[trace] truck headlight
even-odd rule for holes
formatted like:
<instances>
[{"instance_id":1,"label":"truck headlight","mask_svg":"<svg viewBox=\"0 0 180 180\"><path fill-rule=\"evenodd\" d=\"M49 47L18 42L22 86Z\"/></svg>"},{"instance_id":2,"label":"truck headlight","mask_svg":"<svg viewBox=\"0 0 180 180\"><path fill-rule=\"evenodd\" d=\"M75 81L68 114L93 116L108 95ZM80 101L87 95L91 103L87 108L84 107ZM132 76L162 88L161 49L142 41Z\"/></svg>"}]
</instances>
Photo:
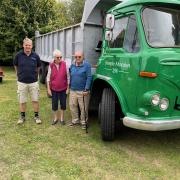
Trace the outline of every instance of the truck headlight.
<instances>
[{"instance_id":1,"label":"truck headlight","mask_svg":"<svg viewBox=\"0 0 180 180\"><path fill-rule=\"evenodd\" d=\"M169 106L169 100L166 98L162 98L159 104L159 108L163 111L167 110L167 109Z\"/></svg>"},{"instance_id":2,"label":"truck headlight","mask_svg":"<svg viewBox=\"0 0 180 180\"><path fill-rule=\"evenodd\" d=\"M160 94L154 94L151 98L151 103L153 106L157 106L160 102Z\"/></svg>"}]
</instances>

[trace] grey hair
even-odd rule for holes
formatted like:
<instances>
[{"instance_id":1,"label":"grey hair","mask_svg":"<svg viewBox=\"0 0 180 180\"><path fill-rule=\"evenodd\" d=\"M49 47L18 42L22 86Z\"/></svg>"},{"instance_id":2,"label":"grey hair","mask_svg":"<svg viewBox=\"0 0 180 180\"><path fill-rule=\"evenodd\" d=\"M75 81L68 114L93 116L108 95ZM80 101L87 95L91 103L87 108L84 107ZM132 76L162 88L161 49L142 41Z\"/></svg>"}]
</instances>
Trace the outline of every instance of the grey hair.
<instances>
[{"instance_id":1,"label":"grey hair","mask_svg":"<svg viewBox=\"0 0 180 180\"><path fill-rule=\"evenodd\" d=\"M62 55L61 51L57 49L56 48L53 52L53 57L56 57L58 55Z\"/></svg>"},{"instance_id":2,"label":"grey hair","mask_svg":"<svg viewBox=\"0 0 180 180\"><path fill-rule=\"evenodd\" d=\"M32 40L27 37L23 40L23 43L30 42L32 45Z\"/></svg>"}]
</instances>

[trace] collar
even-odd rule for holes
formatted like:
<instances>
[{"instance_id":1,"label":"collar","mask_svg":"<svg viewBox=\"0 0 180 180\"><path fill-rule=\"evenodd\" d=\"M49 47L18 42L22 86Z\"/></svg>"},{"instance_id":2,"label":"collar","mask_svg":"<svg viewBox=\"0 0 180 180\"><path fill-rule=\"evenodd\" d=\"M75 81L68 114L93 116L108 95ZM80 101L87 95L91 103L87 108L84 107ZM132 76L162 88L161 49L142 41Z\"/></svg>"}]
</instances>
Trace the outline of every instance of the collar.
<instances>
[{"instance_id":1,"label":"collar","mask_svg":"<svg viewBox=\"0 0 180 180\"><path fill-rule=\"evenodd\" d=\"M56 64L55 61L56 60L53 60L53 64L57 65L60 65L62 63L62 59L59 64Z\"/></svg>"},{"instance_id":2,"label":"collar","mask_svg":"<svg viewBox=\"0 0 180 180\"><path fill-rule=\"evenodd\" d=\"M77 66L83 66L85 62L85 61L84 59L80 65ZM76 66L76 62L75 60L71 63L75 66Z\"/></svg>"},{"instance_id":3,"label":"collar","mask_svg":"<svg viewBox=\"0 0 180 180\"><path fill-rule=\"evenodd\" d=\"M22 50L22 53L27 56L30 56L34 53L33 52L32 50L31 53L28 55L23 51L25 50Z\"/></svg>"}]
</instances>

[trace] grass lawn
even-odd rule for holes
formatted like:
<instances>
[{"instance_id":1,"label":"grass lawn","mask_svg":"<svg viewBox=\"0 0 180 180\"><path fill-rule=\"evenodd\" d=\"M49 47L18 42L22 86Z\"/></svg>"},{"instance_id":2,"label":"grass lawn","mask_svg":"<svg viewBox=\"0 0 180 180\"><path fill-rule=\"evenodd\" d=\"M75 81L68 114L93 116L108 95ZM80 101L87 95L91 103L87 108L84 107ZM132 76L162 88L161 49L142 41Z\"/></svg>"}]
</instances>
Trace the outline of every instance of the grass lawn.
<instances>
[{"instance_id":1,"label":"grass lawn","mask_svg":"<svg viewBox=\"0 0 180 180\"><path fill-rule=\"evenodd\" d=\"M117 179L130 180L145 179L151 179L176 180L180 179L180 130L167 131L161 132L147 132L124 128L114 142L102 142L100 132L96 117L90 119L90 126L88 135L78 127L72 127L58 125L54 126L50 125L52 116L51 111L51 99L47 98L46 93L46 88L41 84L40 103L40 114L43 121L43 125L36 125L33 119L33 115L31 103L28 103L28 110L26 114L27 118L25 124L19 126L16 123L19 116L18 109L17 91L15 73L13 68L4 68L5 74L4 82L0 86L0 176L0 180L13 179L13 180L26 179L48 179L52 180L57 179L87 179L91 180L100 179L106 180ZM65 115L65 121L70 119L69 108Z\"/></svg>"}]
</instances>

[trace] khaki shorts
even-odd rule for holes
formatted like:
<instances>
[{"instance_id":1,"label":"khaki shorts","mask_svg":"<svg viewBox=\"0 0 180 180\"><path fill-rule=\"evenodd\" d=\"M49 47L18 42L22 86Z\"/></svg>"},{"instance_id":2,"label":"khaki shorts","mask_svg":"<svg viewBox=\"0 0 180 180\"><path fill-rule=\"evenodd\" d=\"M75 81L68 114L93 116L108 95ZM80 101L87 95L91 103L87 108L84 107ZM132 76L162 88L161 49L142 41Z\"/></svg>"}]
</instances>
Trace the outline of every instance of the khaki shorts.
<instances>
[{"instance_id":1,"label":"khaki shorts","mask_svg":"<svg viewBox=\"0 0 180 180\"><path fill-rule=\"evenodd\" d=\"M18 88L17 92L18 94L18 98L20 103L26 103L28 98L28 93L30 96L32 101L33 101L37 102L39 98L39 86L38 82L36 82L28 84L20 82L17 82Z\"/></svg>"}]
</instances>

